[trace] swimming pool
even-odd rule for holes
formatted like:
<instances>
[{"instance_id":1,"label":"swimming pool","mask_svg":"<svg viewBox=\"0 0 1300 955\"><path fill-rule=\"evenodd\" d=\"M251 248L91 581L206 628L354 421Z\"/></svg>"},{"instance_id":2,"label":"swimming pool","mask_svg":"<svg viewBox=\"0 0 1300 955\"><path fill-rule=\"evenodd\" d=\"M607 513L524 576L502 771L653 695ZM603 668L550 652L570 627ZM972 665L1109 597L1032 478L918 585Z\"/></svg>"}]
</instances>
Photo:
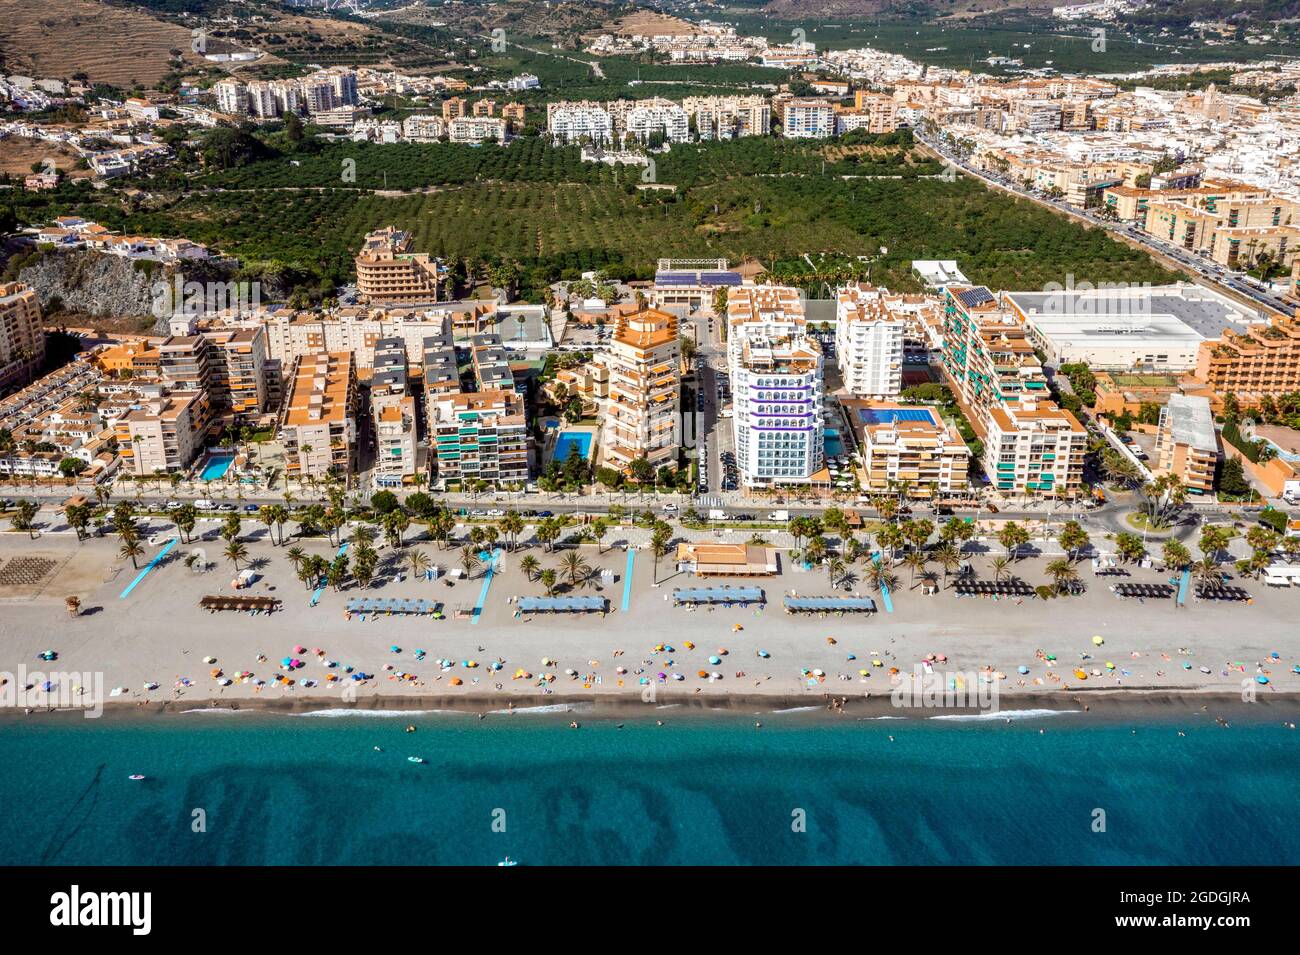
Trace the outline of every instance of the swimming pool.
<instances>
[{"instance_id":1,"label":"swimming pool","mask_svg":"<svg viewBox=\"0 0 1300 955\"><path fill-rule=\"evenodd\" d=\"M200 479L205 481L216 480L224 476L235 459L233 455L214 455L209 456L200 475Z\"/></svg>"},{"instance_id":2,"label":"swimming pool","mask_svg":"<svg viewBox=\"0 0 1300 955\"><path fill-rule=\"evenodd\" d=\"M824 445L827 456L832 457L838 457L844 455L844 446L837 429L827 428L824 431Z\"/></svg>"},{"instance_id":3,"label":"swimming pool","mask_svg":"<svg viewBox=\"0 0 1300 955\"><path fill-rule=\"evenodd\" d=\"M574 449L584 458L589 458L593 436L591 432L581 431L568 431L559 435L556 440L551 460L562 462L568 459Z\"/></svg>"},{"instance_id":4,"label":"swimming pool","mask_svg":"<svg viewBox=\"0 0 1300 955\"><path fill-rule=\"evenodd\" d=\"M860 408L858 414L864 424L871 425L912 421L923 422L931 422L935 420L933 413L928 409L924 408Z\"/></svg>"}]
</instances>

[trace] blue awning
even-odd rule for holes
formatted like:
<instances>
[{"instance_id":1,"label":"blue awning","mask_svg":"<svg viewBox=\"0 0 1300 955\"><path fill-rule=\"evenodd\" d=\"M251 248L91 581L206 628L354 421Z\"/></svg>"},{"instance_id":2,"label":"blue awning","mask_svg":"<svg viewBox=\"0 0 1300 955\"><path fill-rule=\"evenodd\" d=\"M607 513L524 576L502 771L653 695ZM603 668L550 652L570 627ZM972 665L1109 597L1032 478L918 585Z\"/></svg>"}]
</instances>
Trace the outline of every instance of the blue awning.
<instances>
[{"instance_id":1,"label":"blue awning","mask_svg":"<svg viewBox=\"0 0 1300 955\"><path fill-rule=\"evenodd\" d=\"M875 612L876 606L873 600L867 597L784 597L783 602L787 612Z\"/></svg>"},{"instance_id":2,"label":"blue awning","mask_svg":"<svg viewBox=\"0 0 1300 955\"><path fill-rule=\"evenodd\" d=\"M744 604L765 602L764 591L756 587L719 586L704 588L685 588L672 591L674 604Z\"/></svg>"},{"instance_id":3,"label":"blue awning","mask_svg":"<svg viewBox=\"0 0 1300 955\"><path fill-rule=\"evenodd\" d=\"M605 612L607 604L606 598L595 596L527 597L519 597L518 604L523 612Z\"/></svg>"}]
</instances>

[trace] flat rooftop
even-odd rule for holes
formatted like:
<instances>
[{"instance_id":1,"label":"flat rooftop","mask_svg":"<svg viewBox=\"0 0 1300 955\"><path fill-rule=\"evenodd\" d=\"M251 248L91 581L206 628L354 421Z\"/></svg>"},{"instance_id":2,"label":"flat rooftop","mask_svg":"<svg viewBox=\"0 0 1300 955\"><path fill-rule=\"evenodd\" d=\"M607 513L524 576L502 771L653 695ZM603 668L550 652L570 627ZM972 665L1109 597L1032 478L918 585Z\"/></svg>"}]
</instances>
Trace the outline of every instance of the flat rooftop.
<instances>
[{"instance_id":1,"label":"flat rooftop","mask_svg":"<svg viewBox=\"0 0 1300 955\"><path fill-rule=\"evenodd\" d=\"M1251 320L1251 314L1228 298L1194 284L1130 289L1067 290L1058 292L1008 292L1005 297L1044 334L1059 342L1069 340L1094 342L1098 339L1142 338L1172 342L1179 339L1195 341L1220 338L1225 330L1243 331Z\"/></svg>"},{"instance_id":2,"label":"flat rooftop","mask_svg":"<svg viewBox=\"0 0 1300 955\"><path fill-rule=\"evenodd\" d=\"M1176 394L1171 396L1167 404L1169 425L1171 436L1175 442L1188 445L1197 449L1214 452L1218 449L1213 417L1208 399L1203 397Z\"/></svg>"}]
</instances>

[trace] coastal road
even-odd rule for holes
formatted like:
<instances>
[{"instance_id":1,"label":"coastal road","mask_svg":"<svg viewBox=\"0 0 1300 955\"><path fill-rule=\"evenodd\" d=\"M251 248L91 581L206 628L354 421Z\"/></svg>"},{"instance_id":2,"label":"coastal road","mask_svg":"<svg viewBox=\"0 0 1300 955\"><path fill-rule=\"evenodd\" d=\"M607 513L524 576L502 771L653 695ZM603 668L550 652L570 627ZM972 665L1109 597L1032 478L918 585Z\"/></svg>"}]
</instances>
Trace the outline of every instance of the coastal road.
<instances>
[{"instance_id":1,"label":"coastal road","mask_svg":"<svg viewBox=\"0 0 1300 955\"><path fill-rule=\"evenodd\" d=\"M1134 226L1101 218L1089 211L1069 205L1062 199L1053 199L1027 190L1010 180L978 170L941 144L926 138L918 131L914 131L919 142L936 157L978 180L986 186L1032 202L1090 226L1106 230L1117 240L1143 250L1167 267L1190 272L1200 282L1243 304L1271 313L1291 314L1296 307L1270 291L1256 286L1244 274L1227 269L1212 260L1160 239Z\"/></svg>"}]
</instances>

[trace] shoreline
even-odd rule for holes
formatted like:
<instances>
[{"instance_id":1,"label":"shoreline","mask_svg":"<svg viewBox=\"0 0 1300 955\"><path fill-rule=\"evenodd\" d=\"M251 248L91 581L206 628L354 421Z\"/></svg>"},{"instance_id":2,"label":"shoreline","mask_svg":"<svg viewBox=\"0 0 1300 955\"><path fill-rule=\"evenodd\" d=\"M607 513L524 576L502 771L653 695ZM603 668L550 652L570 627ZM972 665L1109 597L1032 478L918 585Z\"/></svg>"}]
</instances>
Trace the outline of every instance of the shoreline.
<instances>
[{"instance_id":1,"label":"shoreline","mask_svg":"<svg viewBox=\"0 0 1300 955\"><path fill-rule=\"evenodd\" d=\"M757 716L821 713L825 717L887 718L922 720L945 717L995 719L1017 713L1143 717L1217 715L1227 712L1236 716L1300 714L1300 692L1275 692L1246 703L1239 693L1162 687L1132 687L1121 689L1101 687L1044 693L1022 692L1000 701L997 709L962 706L895 706L888 691L855 696L828 693L811 700L808 695L748 694L722 695L662 694L653 702L643 702L637 694L555 694L542 700L504 693L473 697L436 695L406 696L377 694L352 703L319 698L137 701L111 700L102 703L103 714L118 717L163 717L188 714L244 712L266 715L324 715L337 716L383 714L419 716L448 715L506 716L526 714L578 715L595 719L638 716L647 718L666 711L694 716L715 714ZM0 719L84 718L87 708L52 708L0 709Z\"/></svg>"}]
</instances>

